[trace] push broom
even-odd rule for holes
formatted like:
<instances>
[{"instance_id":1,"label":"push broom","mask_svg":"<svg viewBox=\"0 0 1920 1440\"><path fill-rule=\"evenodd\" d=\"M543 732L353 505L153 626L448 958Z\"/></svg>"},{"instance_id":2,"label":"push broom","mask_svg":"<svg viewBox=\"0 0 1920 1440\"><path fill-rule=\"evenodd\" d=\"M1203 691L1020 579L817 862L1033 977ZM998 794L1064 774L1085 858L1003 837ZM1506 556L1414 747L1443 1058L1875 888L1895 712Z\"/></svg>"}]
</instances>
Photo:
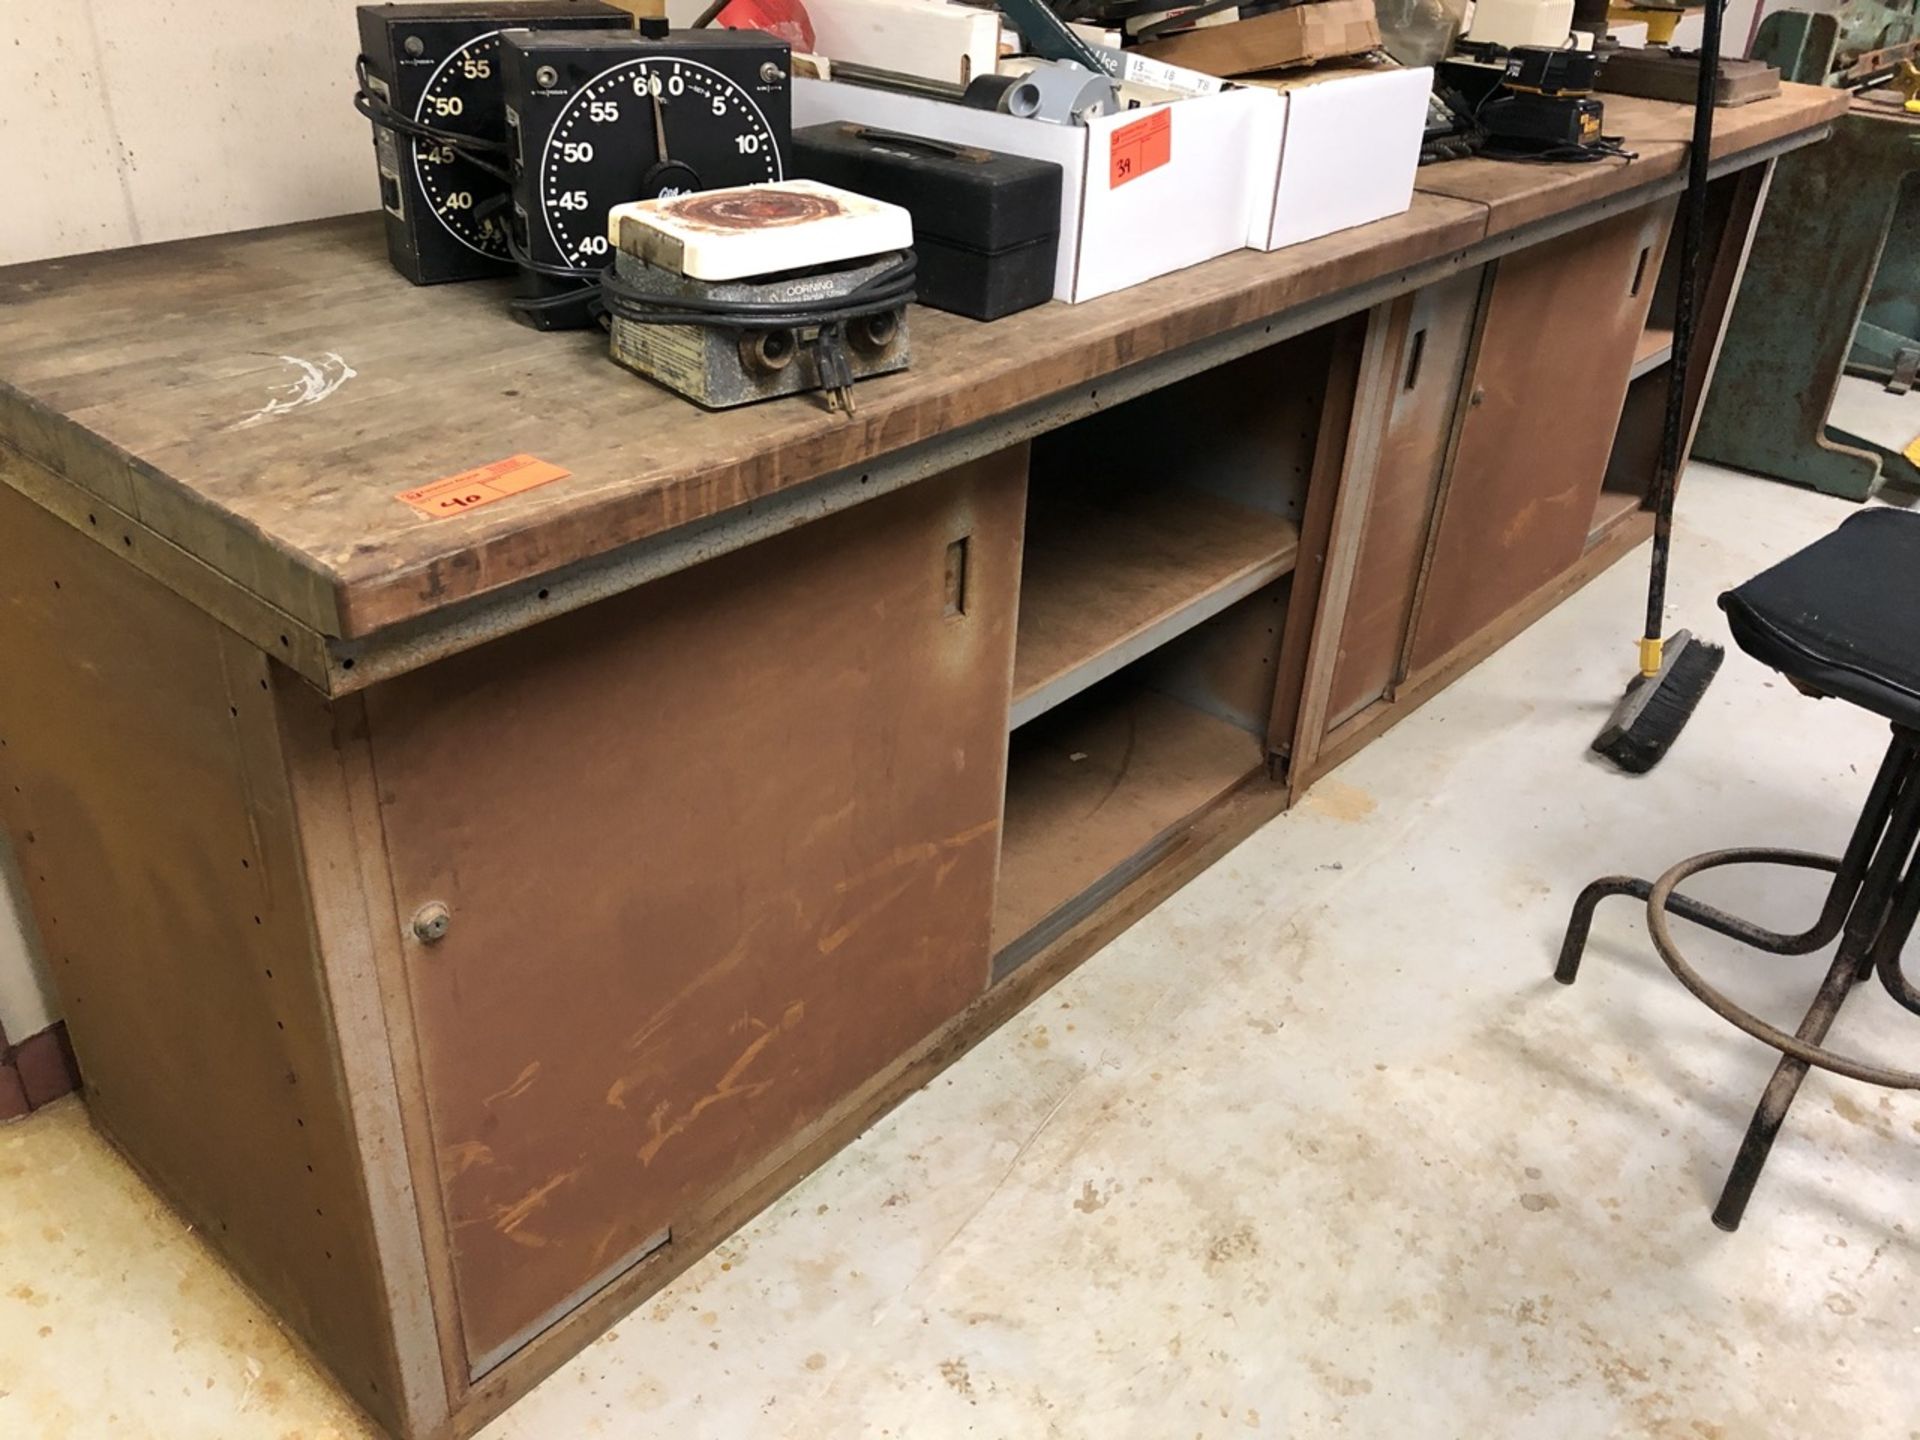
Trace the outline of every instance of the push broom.
<instances>
[{"instance_id":1,"label":"push broom","mask_svg":"<svg viewBox=\"0 0 1920 1440\"><path fill-rule=\"evenodd\" d=\"M1689 721L1724 659L1724 648L1697 638L1684 628L1662 641L1676 487L1685 441L1685 387L1696 326L1716 88L1721 50L1722 0L1708 0L1705 10L1687 183L1681 205L1681 250L1662 439L1651 492L1655 519L1645 625L1639 648L1640 669L1591 748L1628 773L1645 773L1661 760Z\"/></svg>"}]
</instances>

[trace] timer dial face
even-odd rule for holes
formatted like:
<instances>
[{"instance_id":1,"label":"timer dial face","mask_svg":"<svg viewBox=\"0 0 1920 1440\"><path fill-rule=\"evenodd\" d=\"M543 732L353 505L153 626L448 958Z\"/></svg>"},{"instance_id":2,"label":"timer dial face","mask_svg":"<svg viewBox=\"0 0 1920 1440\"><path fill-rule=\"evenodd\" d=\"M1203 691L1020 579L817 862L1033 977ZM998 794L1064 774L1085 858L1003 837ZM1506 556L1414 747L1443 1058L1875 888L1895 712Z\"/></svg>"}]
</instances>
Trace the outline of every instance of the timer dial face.
<instances>
[{"instance_id":1,"label":"timer dial face","mask_svg":"<svg viewBox=\"0 0 1920 1440\"><path fill-rule=\"evenodd\" d=\"M784 179L779 149L765 114L744 86L710 65L683 58L656 56L633 59L603 71L574 94L557 118L541 157L538 190L547 230L561 264L596 271L608 260L607 215L616 204L697 190Z\"/></svg>"},{"instance_id":2,"label":"timer dial face","mask_svg":"<svg viewBox=\"0 0 1920 1440\"><path fill-rule=\"evenodd\" d=\"M431 213L452 236L470 250L501 261L509 258L503 219L497 199L506 188L501 181L445 147L421 138L411 141L419 189ZM497 29L465 42L442 61L427 82L413 117L422 124L477 137L496 139L504 132L504 100L498 80L500 33Z\"/></svg>"}]
</instances>

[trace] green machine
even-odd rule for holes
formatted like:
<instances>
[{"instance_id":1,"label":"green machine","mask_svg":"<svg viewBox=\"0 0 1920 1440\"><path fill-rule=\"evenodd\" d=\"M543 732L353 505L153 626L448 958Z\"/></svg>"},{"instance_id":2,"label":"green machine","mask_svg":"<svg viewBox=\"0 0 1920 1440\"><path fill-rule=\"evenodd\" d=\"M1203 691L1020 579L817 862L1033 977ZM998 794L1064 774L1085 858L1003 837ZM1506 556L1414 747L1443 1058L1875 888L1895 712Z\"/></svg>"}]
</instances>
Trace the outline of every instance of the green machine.
<instances>
[{"instance_id":1,"label":"green machine","mask_svg":"<svg viewBox=\"0 0 1920 1440\"><path fill-rule=\"evenodd\" d=\"M1694 446L1696 457L1863 501L1885 477L1920 486L1920 468L1904 453L1830 426L1827 417L1843 371L1871 375L1894 389L1911 389L1920 375L1920 99L1920 0L1883 4L1855 0L1837 13L1780 12L1765 18L1752 57L1776 66L1787 80L1847 88L1855 97L1828 142L1781 157L1776 167Z\"/></svg>"}]
</instances>

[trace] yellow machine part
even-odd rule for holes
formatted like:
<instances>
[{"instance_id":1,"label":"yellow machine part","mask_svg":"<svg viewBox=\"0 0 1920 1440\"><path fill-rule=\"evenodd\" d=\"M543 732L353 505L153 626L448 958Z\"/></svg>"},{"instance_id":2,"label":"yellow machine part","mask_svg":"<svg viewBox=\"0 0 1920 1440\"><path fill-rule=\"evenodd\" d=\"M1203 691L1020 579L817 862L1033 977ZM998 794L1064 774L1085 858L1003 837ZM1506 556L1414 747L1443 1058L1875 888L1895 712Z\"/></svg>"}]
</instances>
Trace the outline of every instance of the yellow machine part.
<instances>
[{"instance_id":1,"label":"yellow machine part","mask_svg":"<svg viewBox=\"0 0 1920 1440\"><path fill-rule=\"evenodd\" d=\"M1663 45L1669 43L1680 20L1686 12L1685 7L1678 5L1615 4L1609 8L1609 20L1644 21L1648 28L1647 40L1650 45Z\"/></svg>"},{"instance_id":2,"label":"yellow machine part","mask_svg":"<svg viewBox=\"0 0 1920 1440\"><path fill-rule=\"evenodd\" d=\"M1890 82L1905 98L1903 108L1908 113L1920 114L1920 66L1916 66L1910 58L1901 61L1900 67Z\"/></svg>"}]
</instances>

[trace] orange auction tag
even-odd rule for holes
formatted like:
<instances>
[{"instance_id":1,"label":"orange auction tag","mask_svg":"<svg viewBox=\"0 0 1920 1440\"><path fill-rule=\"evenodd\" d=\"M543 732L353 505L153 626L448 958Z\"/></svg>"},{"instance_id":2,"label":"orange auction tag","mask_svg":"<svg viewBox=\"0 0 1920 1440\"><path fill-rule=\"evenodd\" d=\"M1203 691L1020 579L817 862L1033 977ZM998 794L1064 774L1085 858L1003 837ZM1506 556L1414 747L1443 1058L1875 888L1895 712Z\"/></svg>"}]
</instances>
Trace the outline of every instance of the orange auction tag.
<instances>
[{"instance_id":1,"label":"orange auction tag","mask_svg":"<svg viewBox=\"0 0 1920 1440\"><path fill-rule=\"evenodd\" d=\"M572 472L524 453L417 488L397 493L397 498L430 518L446 518L569 476Z\"/></svg>"},{"instance_id":2,"label":"orange auction tag","mask_svg":"<svg viewBox=\"0 0 1920 1440\"><path fill-rule=\"evenodd\" d=\"M1156 110L1139 120L1114 130L1110 137L1110 190L1125 184L1169 163L1171 156L1171 106Z\"/></svg>"}]
</instances>

